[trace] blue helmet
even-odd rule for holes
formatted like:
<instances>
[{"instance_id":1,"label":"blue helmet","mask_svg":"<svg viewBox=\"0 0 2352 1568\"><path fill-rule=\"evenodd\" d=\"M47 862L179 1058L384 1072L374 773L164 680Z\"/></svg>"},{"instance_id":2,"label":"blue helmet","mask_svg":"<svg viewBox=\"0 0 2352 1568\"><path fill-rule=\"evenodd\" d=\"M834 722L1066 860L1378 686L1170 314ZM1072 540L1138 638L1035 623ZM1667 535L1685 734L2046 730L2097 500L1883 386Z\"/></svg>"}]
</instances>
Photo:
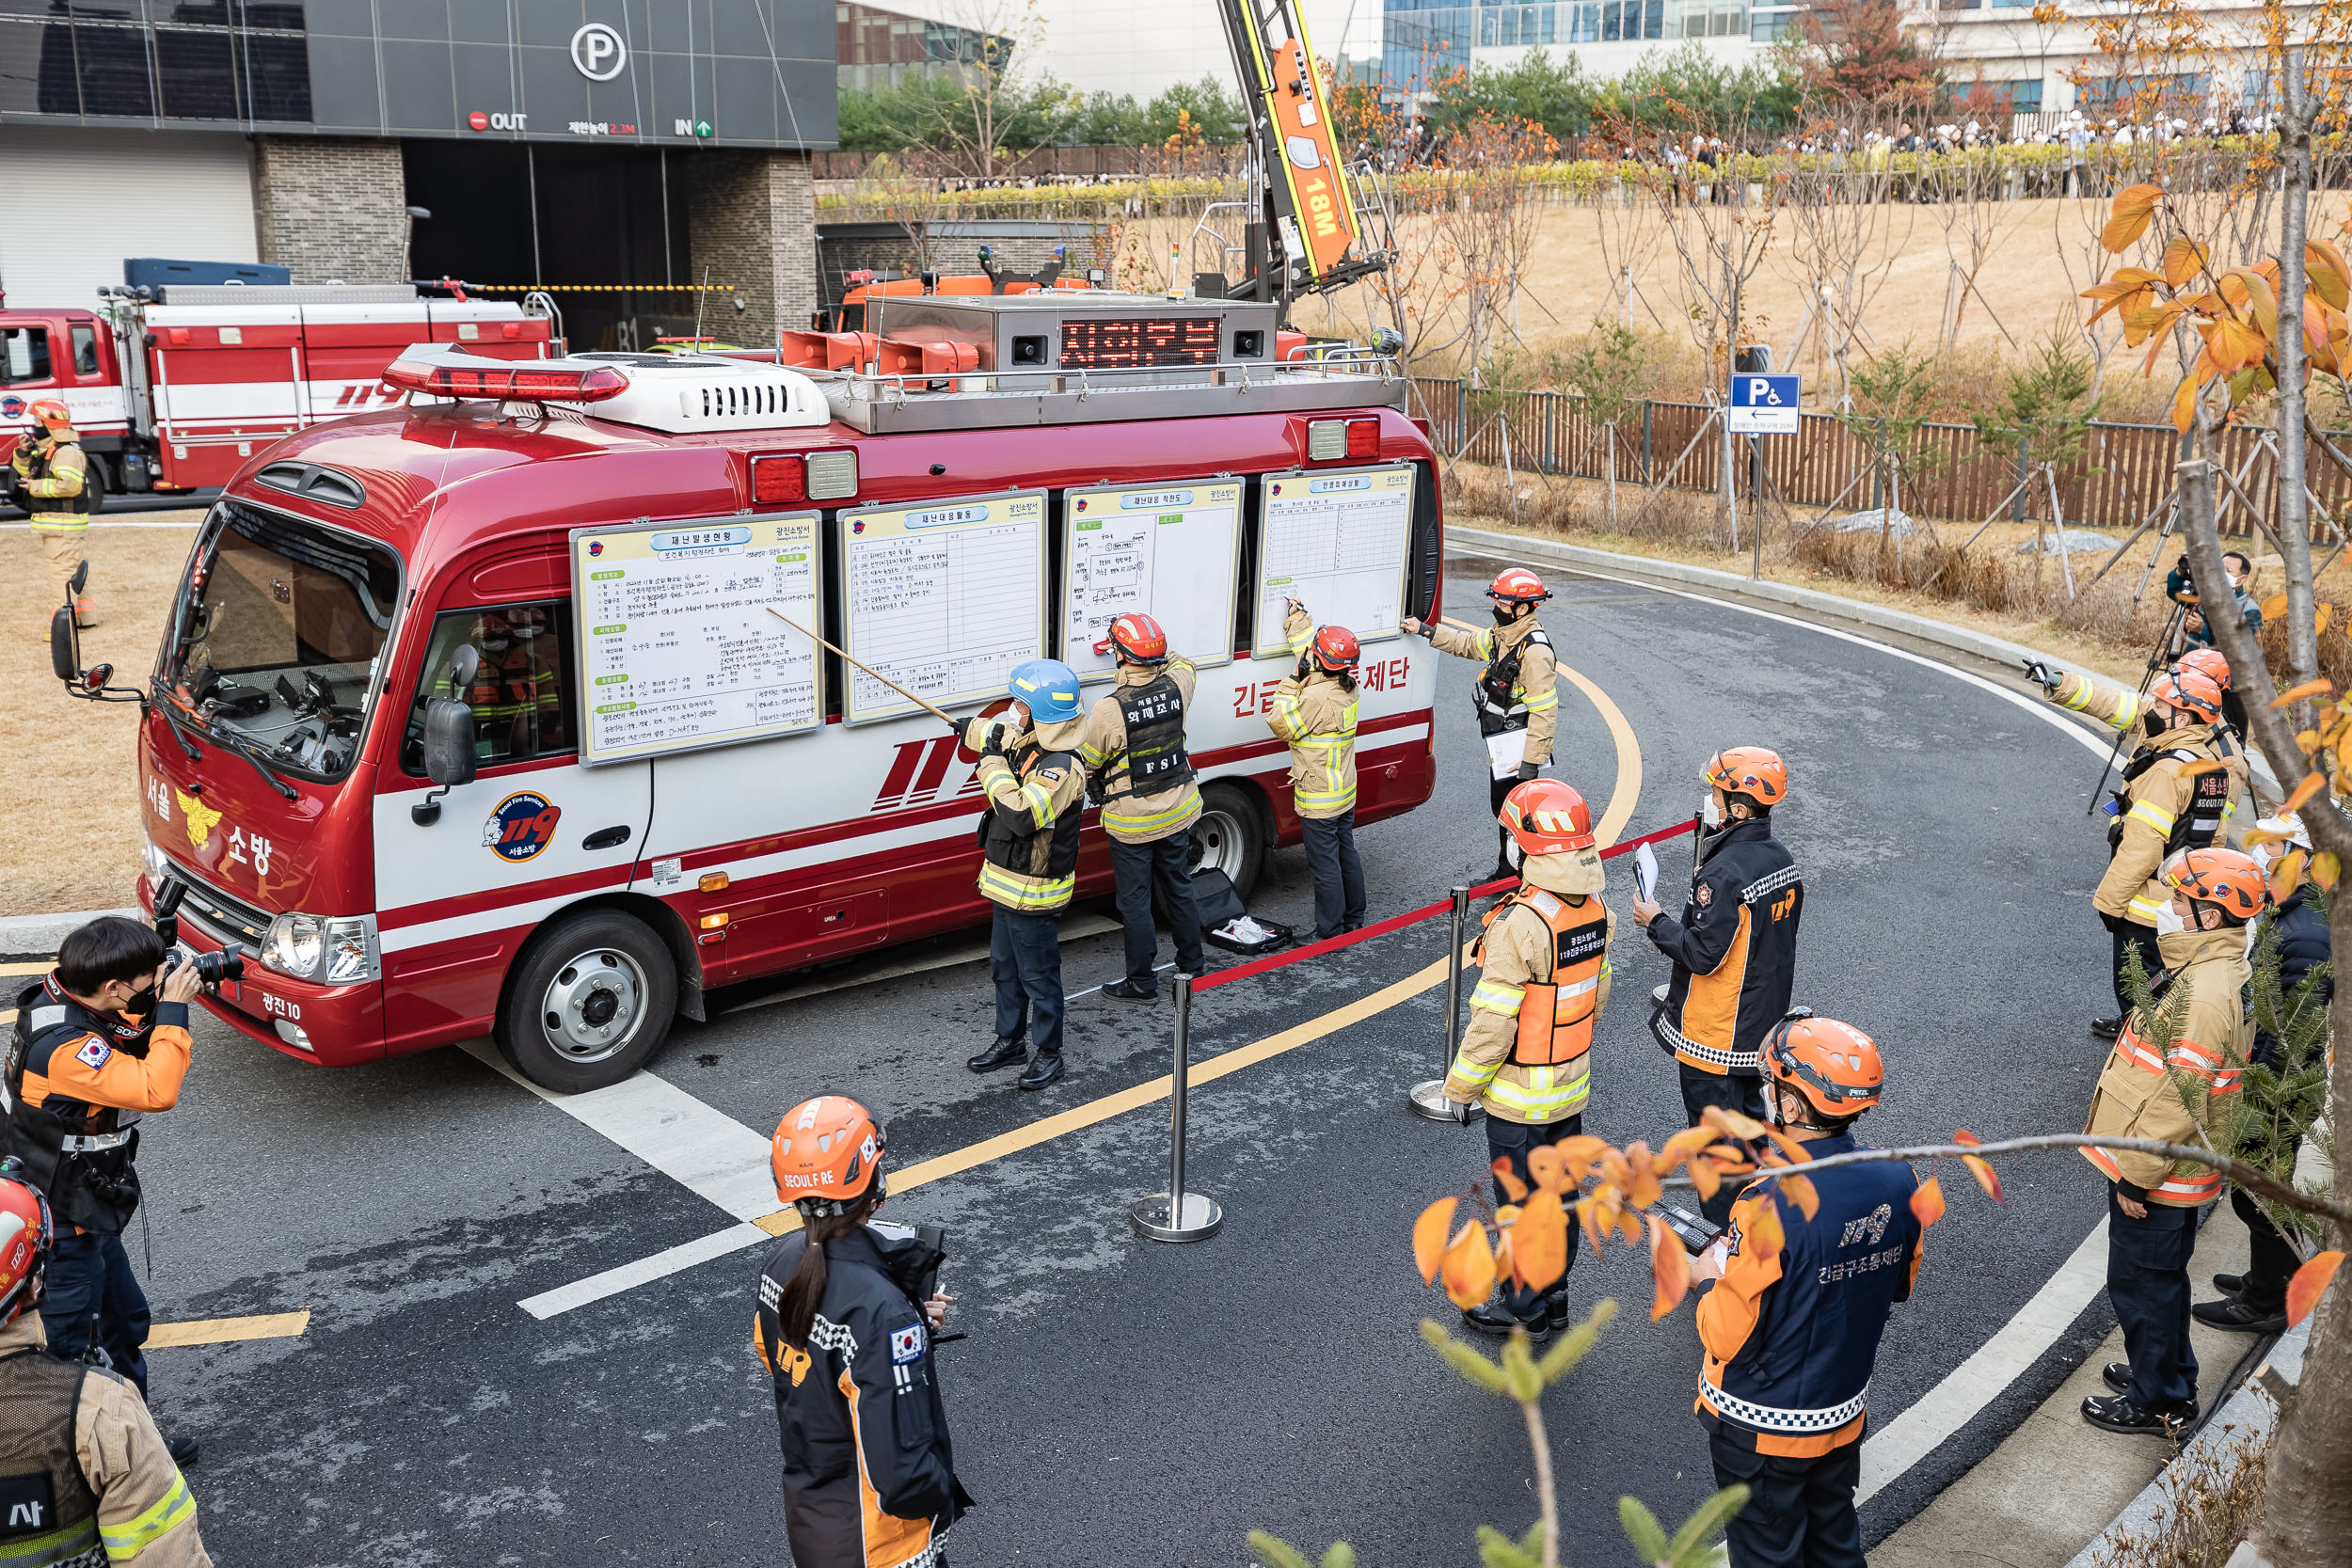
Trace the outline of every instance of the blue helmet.
<instances>
[{"instance_id":1,"label":"blue helmet","mask_svg":"<svg viewBox=\"0 0 2352 1568\"><path fill-rule=\"evenodd\" d=\"M1062 661L1041 658L1025 661L1014 669L1009 679L1009 695L1027 707L1033 722L1040 724L1066 721L1079 716L1079 678L1073 670Z\"/></svg>"}]
</instances>

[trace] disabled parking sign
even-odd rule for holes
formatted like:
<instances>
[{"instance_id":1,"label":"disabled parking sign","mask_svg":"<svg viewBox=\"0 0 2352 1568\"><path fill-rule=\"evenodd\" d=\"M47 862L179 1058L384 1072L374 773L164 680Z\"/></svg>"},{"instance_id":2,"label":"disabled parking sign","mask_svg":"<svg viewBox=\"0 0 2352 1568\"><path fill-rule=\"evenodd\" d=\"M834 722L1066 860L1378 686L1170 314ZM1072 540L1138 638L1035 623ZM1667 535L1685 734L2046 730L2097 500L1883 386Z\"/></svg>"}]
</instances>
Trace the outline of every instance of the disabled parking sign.
<instances>
[{"instance_id":1,"label":"disabled parking sign","mask_svg":"<svg viewBox=\"0 0 2352 1568\"><path fill-rule=\"evenodd\" d=\"M1735 435L1798 434L1800 414L1801 376L1794 374L1735 373L1732 377L1726 418L1728 430Z\"/></svg>"}]
</instances>

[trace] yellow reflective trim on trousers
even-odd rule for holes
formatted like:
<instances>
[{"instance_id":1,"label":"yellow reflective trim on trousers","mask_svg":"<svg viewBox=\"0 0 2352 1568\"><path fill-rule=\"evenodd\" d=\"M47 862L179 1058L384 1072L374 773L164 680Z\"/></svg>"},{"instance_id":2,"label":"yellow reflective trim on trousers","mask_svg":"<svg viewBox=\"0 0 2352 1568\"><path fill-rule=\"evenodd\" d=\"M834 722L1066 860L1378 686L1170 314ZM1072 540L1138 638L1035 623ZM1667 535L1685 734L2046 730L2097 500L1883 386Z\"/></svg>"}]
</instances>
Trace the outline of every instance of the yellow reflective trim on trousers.
<instances>
[{"instance_id":1,"label":"yellow reflective trim on trousers","mask_svg":"<svg viewBox=\"0 0 2352 1568\"><path fill-rule=\"evenodd\" d=\"M1058 907L1069 900L1074 890L1074 875L1050 880L1028 879L990 863L984 863L977 880L981 891L993 901L1017 910Z\"/></svg>"},{"instance_id":2,"label":"yellow reflective trim on trousers","mask_svg":"<svg viewBox=\"0 0 2352 1568\"><path fill-rule=\"evenodd\" d=\"M1198 797L1194 796L1170 808L1157 813L1141 816L1116 814L1106 808L1100 818L1105 826L1135 832L1149 832L1158 828L1172 826L1198 809Z\"/></svg>"},{"instance_id":3,"label":"yellow reflective trim on trousers","mask_svg":"<svg viewBox=\"0 0 2352 1568\"><path fill-rule=\"evenodd\" d=\"M165 1534L195 1516L196 1504L183 1476L175 1470L172 1486L159 1501L123 1525L101 1528L100 1535L110 1561L130 1561Z\"/></svg>"},{"instance_id":4,"label":"yellow reflective trim on trousers","mask_svg":"<svg viewBox=\"0 0 2352 1568\"><path fill-rule=\"evenodd\" d=\"M94 1516L79 1523L40 1537L0 1544L0 1568L40 1568L74 1558L100 1543L96 1520Z\"/></svg>"},{"instance_id":5,"label":"yellow reflective trim on trousers","mask_svg":"<svg viewBox=\"0 0 2352 1568\"><path fill-rule=\"evenodd\" d=\"M1524 988L1497 980L1480 979L1470 997L1470 1006L1508 1017L1516 1017L1524 999Z\"/></svg>"},{"instance_id":6,"label":"yellow reflective trim on trousers","mask_svg":"<svg viewBox=\"0 0 2352 1568\"><path fill-rule=\"evenodd\" d=\"M2137 820L2162 835L2169 837L2176 822L2176 816L2145 800L2135 803L2126 816L2126 820Z\"/></svg>"}]
</instances>

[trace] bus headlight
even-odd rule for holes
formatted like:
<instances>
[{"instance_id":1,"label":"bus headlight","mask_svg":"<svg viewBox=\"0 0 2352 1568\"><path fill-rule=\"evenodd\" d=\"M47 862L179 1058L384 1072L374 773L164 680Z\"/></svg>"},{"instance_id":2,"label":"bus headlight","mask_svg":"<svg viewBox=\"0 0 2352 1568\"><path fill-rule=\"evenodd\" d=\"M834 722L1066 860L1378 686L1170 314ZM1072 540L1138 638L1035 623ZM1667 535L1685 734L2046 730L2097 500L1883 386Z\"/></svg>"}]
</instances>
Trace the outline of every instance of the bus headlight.
<instances>
[{"instance_id":1,"label":"bus headlight","mask_svg":"<svg viewBox=\"0 0 2352 1568\"><path fill-rule=\"evenodd\" d=\"M371 981L378 977L379 962L372 916L323 917L290 911L274 918L262 944L261 958L268 968L290 976L333 986Z\"/></svg>"},{"instance_id":2,"label":"bus headlight","mask_svg":"<svg viewBox=\"0 0 2352 1568\"><path fill-rule=\"evenodd\" d=\"M160 892L170 867L169 859L151 838L142 838L142 860L151 889Z\"/></svg>"}]
</instances>

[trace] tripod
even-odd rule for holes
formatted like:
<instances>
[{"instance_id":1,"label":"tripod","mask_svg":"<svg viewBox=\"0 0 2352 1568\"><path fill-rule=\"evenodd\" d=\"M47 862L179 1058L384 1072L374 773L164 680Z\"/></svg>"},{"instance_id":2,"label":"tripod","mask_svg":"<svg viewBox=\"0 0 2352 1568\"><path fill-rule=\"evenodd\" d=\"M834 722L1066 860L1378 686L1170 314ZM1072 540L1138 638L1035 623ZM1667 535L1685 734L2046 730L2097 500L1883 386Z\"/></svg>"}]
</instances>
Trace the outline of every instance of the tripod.
<instances>
[{"instance_id":1,"label":"tripod","mask_svg":"<svg viewBox=\"0 0 2352 1568\"><path fill-rule=\"evenodd\" d=\"M2176 602L2163 631L2151 653L2137 689L2137 697L2144 698L2156 674L2170 663L2176 655L2188 606ZM2086 811L2087 816L2095 813L2106 789L2106 781L2113 769L2126 732L2119 727L2099 780Z\"/></svg>"}]
</instances>

